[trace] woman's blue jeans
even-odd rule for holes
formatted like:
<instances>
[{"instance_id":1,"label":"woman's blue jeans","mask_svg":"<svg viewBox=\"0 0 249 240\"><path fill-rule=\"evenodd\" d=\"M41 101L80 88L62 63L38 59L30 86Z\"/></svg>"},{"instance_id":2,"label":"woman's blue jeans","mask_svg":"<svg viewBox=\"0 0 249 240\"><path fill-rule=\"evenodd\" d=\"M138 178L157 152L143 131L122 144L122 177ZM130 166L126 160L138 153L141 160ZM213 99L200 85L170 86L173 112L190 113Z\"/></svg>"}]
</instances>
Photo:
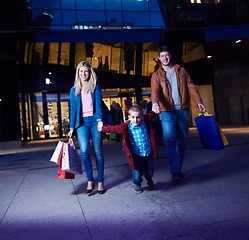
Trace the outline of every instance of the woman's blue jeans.
<instances>
[{"instance_id":1,"label":"woman's blue jeans","mask_svg":"<svg viewBox=\"0 0 249 240\"><path fill-rule=\"evenodd\" d=\"M171 174L176 173L180 173L182 168L183 163L183 159L185 155L187 144L187 139L189 128L189 110L187 109L183 109L181 110L177 110L169 112L161 112L161 121L163 130L164 140L165 138L166 151L169 162Z\"/></svg>"},{"instance_id":2,"label":"woman's blue jeans","mask_svg":"<svg viewBox=\"0 0 249 240\"><path fill-rule=\"evenodd\" d=\"M92 163L90 154L91 152L90 142L90 138L91 136L92 140L96 161L96 164L98 176L98 182L103 182L104 178L104 159L102 151L102 132L99 132L97 128L97 124L98 124L95 117L91 116L92 117L84 117L83 122L84 120L83 125L78 128L77 129L77 133L79 145L81 152L82 160L86 173L86 174L88 181L90 181L94 180L93 175Z\"/></svg>"}]
</instances>

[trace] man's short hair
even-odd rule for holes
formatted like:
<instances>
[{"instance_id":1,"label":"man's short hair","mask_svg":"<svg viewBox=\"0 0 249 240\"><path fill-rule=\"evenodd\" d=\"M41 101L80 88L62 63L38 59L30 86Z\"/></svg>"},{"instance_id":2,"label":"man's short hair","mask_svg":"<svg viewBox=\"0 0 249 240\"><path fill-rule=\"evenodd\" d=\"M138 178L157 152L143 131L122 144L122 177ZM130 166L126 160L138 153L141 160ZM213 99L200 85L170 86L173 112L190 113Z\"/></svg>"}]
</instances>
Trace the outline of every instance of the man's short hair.
<instances>
[{"instance_id":1,"label":"man's short hair","mask_svg":"<svg viewBox=\"0 0 249 240\"><path fill-rule=\"evenodd\" d=\"M158 56L160 56L160 53L163 52L168 52L171 56L172 54L172 52L170 48L166 45L163 45L159 47L158 50Z\"/></svg>"},{"instance_id":2,"label":"man's short hair","mask_svg":"<svg viewBox=\"0 0 249 240\"><path fill-rule=\"evenodd\" d=\"M131 111L136 112L137 112L141 115L143 116L143 110L141 106L135 105L137 106L131 106L129 109L128 113L130 116L131 112Z\"/></svg>"}]
</instances>

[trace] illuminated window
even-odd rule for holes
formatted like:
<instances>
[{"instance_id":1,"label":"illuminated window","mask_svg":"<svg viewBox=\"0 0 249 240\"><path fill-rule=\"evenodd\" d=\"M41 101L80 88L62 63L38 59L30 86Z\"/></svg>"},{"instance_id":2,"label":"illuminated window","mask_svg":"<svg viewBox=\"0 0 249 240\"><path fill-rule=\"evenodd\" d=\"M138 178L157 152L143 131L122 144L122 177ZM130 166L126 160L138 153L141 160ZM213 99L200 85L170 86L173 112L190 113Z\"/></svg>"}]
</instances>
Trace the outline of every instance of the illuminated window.
<instances>
[{"instance_id":1,"label":"illuminated window","mask_svg":"<svg viewBox=\"0 0 249 240\"><path fill-rule=\"evenodd\" d=\"M58 51L59 43L50 43L49 59L49 63L52 64L57 64L58 58Z\"/></svg>"}]
</instances>

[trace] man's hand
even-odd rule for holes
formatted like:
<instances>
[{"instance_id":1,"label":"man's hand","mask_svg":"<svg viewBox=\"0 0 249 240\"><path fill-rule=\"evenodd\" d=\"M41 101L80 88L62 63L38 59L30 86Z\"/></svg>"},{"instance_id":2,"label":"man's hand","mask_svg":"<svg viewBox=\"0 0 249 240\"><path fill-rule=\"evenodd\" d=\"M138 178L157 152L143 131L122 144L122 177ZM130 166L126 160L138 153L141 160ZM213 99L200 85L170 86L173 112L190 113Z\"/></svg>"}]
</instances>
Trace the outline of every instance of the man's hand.
<instances>
[{"instance_id":1,"label":"man's hand","mask_svg":"<svg viewBox=\"0 0 249 240\"><path fill-rule=\"evenodd\" d=\"M205 105L204 105L200 103L196 105L198 106L198 107L201 112L204 111L206 111L206 109Z\"/></svg>"},{"instance_id":2,"label":"man's hand","mask_svg":"<svg viewBox=\"0 0 249 240\"><path fill-rule=\"evenodd\" d=\"M103 123L104 122L100 121L98 123L97 129L98 127L98 131L102 132L100 131L102 131Z\"/></svg>"},{"instance_id":3,"label":"man's hand","mask_svg":"<svg viewBox=\"0 0 249 240\"><path fill-rule=\"evenodd\" d=\"M161 113L160 112L160 107L157 105L153 105L152 107L152 111L156 113L157 114Z\"/></svg>"}]
</instances>

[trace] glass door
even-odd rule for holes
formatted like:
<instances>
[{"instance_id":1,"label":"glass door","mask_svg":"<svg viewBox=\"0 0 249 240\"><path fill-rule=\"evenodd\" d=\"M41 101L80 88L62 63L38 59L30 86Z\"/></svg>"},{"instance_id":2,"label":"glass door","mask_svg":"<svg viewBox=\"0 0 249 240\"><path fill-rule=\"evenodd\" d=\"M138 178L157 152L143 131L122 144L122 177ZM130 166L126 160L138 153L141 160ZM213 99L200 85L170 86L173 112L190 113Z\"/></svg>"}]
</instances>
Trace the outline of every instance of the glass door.
<instances>
[{"instance_id":1,"label":"glass door","mask_svg":"<svg viewBox=\"0 0 249 240\"><path fill-rule=\"evenodd\" d=\"M33 134L33 139L41 139L45 138L44 123L44 117L43 104L43 100L42 93L40 92L33 94L32 109L32 116Z\"/></svg>"},{"instance_id":2,"label":"glass door","mask_svg":"<svg viewBox=\"0 0 249 240\"><path fill-rule=\"evenodd\" d=\"M70 97L68 93L61 93L60 96L60 101L61 115L61 119L62 125L61 123L62 129L62 137L67 136L69 129L69 101Z\"/></svg>"},{"instance_id":3,"label":"glass door","mask_svg":"<svg viewBox=\"0 0 249 240\"><path fill-rule=\"evenodd\" d=\"M56 93L51 93L53 94L47 93L46 95L46 99L48 119L48 125L47 123L44 127L44 129L48 135L49 138L59 137L60 135L60 131L59 127L60 125L59 120L60 114L59 116L58 105L58 94Z\"/></svg>"}]
</instances>

